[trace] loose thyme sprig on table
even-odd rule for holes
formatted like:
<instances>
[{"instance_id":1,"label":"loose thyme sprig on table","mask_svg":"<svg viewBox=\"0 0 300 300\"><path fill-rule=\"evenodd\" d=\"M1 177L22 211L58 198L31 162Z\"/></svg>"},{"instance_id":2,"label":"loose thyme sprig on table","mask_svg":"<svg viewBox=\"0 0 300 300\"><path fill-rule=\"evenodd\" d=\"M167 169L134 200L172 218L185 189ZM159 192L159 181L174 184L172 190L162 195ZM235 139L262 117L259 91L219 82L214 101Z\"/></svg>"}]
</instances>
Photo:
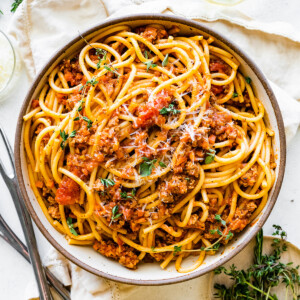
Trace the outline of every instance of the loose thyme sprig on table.
<instances>
[{"instance_id":1,"label":"loose thyme sprig on table","mask_svg":"<svg viewBox=\"0 0 300 300\"><path fill-rule=\"evenodd\" d=\"M263 300L261 299L280 300L276 294L272 294L271 288L279 285L280 284L285 285L286 293L285 299L287 299L289 290L292 292L292 299L295 300L300 299L298 292L300 284L300 277L298 272L299 266L294 267L292 262L286 264L281 262L280 263L281 254L287 250L287 245L285 242L287 235L279 225L272 225L275 229L273 235L278 237L273 239L272 245L273 250L271 254L263 254L263 232L261 229L256 238L256 245L254 249L254 260L252 265L246 270L238 270L234 264L228 270L224 267L220 267L215 270L215 274L223 273L229 276L233 280L233 284L229 287L222 284L215 284L215 288L217 292L214 297L225 300L246 299L252 299Z\"/></svg>"}]
</instances>

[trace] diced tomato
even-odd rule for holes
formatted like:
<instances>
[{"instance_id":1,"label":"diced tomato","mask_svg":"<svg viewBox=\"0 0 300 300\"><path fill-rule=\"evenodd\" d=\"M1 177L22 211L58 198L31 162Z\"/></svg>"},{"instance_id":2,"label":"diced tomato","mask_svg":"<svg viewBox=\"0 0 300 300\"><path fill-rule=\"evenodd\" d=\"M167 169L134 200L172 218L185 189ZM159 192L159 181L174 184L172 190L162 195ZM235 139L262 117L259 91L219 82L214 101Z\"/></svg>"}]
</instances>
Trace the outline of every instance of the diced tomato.
<instances>
[{"instance_id":1,"label":"diced tomato","mask_svg":"<svg viewBox=\"0 0 300 300\"><path fill-rule=\"evenodd\" d=\"M68 205L73 204L79 201L80 193L80 186L73 180L67 176L64 176L57 190L55 199L59 204L64 205ZM82 177L82 174L78 168L74 168L72 172L74 174L79 177Z\"/></svg>"},{"instance_id":2,"label":"diced tomato","mask_svg":"<svg viewBox=\"0 0 300 300\"><path fill-rule=\"evenodd\" d=\"M150 126L156 123L159 112L163 107L167 107L171 100L172 91L165 89L162 90L162 91L157 94L153 102L149 103L149 102L143 107L139 109L140 113L136 123L137 123L137 127L141 127L146 128L144 127Z\"/></svg>"}]
</instances>

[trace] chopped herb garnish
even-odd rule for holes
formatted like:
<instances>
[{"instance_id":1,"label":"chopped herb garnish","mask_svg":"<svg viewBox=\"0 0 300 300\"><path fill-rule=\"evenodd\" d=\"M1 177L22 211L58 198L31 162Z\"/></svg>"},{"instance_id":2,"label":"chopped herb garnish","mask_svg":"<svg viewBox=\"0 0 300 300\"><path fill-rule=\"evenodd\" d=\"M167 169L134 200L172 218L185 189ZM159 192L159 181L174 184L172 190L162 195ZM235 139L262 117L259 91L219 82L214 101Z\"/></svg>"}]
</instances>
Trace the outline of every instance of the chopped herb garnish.
<instances>
[{"instance_id":1,"label":"chopped herb garnish","mask_svg":"<svg viewBox=\"0 0 300 300\"><path fill-rule=\"evenodd\" d=\"M174 246L174 250L173 255L175 256L178 252L182 252L181 251L182 246L178 246L176 245Z\"/></svg>"},{"instance_id":2,"label":"chopped herb garnish","mask_svg":"<svg viewBox=\"0 0 300 300\"><path fill-rule=\"evenodd\" d=\"M80 91L84 89L86 87L92 85L90 86L94 86L100 82L98 81L94 78L92 78L92 79L86 82L86 84L82 85L80 89L78 90Z\"/></svg>"},{"instance_id":3,"label":"chopped herb garnish","mask_svg":"<svg viewBox=\"0 0 300 300\"><path fill-rule=\"evenodd\" d=\"M117 214L119 209L118 205L117 205L113 207L112 212L112 216L111 220L115 220L119 218L122 214L122 213Z\"/></svg>"},{"instance_id":4,"label":"chopped herb garnish","mask_svg":"<svg viewBox=\"0 0 300 300\"><path fill-rule=\"evenodd\" d=\"M155 248L156 247L152 246L151 247L152 252L156 252Z\"/></svg>"},{"instance_id":5,"label":"chopped herb garnish","mask_svg":"<svg viewBox=\"0 0 300 300\"><path fill-rule=\"evenodd\" d=\"M143 63L147 66L147 73L149 70L149 68L153 68L157 67L157 64L154 64L152 60L148 61Z\"/></svg>"},{"instance_id":6,"label":"chopped herb garnish","mask_svg":"<svg viewBox=\"0 0 300 300\"><path fill-rule=\"evenodd\" d=\"M72 120L77 121L81 120L80 119L80 117L76 117Z\"/></svg>"},{"instance_id":7,"label":"chopped herb garnish","mask_svg":"<svg viewBox=\"0 0 300 300\"><path fill-rule=\"evenodd\" d=\"M234 99L236 97L238 97L238 93L234 92L233 95Z\"/></svg>"},{"instance_id":8,"label":"chopped herb garnish","mask_svg":"<svg viewBox=\"0 0 300 300\"><path fill-rule=\"evenodd\" d=\"M216 151L212 149L210 149L206 152L205 163L205 164L209 164L213 162L214 160Z\"/></svg>"},{"instance_id":9,"label":"chopped herb garnish","mask_svg":"<svg viewBox=\"0 0 300 300\"><path fill-rule=\"evenodd\" d=\"M72 218L70 217L68 217L66 221L71 233L76 236L78 236L78 233L75 231Z\"/></svg>"},{"instance_id":10,"label":"chopped herb garnish","mask_svg":"<svg viewBox=\"0 0 300 300\"><path fill-rule=\"evenodd\" d=\"M178 110L174 108L174 104L169 104L169 107L164 107L159 111L161 115L166 115L170 114L170 113L174 115L180 113L180 110Z\"/></svg>"},{"instance_id":11,"label":"chopped herb garnish","mask_svg":"<svg viewBox=\"0 0 300 300\"><path fill-rule=\"evenodd\" d=\"M67 140L69 136L70 135L66 134L65 130L61 131L60 129L60 135L63 141L62 141L60 145L61 149L64 149L65 147L65 143Z\"/></svg>"},{"instance_id":12,"label":"chopped herb garnish","mask_svg":"<svg viewBox=\"0 0 300 300\"><path fill-rule=\"evenodd\" d=\"M20 4L24 1L22 0L15 0L13 4L12 2L11 11L11 12L15 12Z\"/></svg>"},{"instance_id":13,"label":"chopped herb garnish","mask_svg":"<svg viewBox=\"0 0 300 300\"><path fill-rule=\"evenodd\" d=\"M168 63L168 56L169 56L167 53L162 63L162 66L165 67Z\"/></svg>"},{"instance_id":14,"label":"chopped herb garnish","mask_svg":"<svg viewBox=\"0 0 300 300\"><path fill-rule=\"evenodd\" d=\"M103 49L99 48L95 48L96 54L97 55L99 60L97 64L97 69L99 69L101 65L101 62L106 60L107 55L107 51ZM102 54L102 59L101 57Z\"/></svg>"},{"instance_id":15,"label":"chopped herb garnish","mask_svg":"<svg viewBox=\"0 0 300 300\"><path fill-rule=\"evenodd\" d=\"M105 179L101 178L101 180L100 180L102 184L106 187L113 186L115 185L115 182L111 179Z\"/></svg>"},{"instance_id":16,"label":"chopped herb garnish","mask_svg":"<svg viewBox=\"0 0 300 300\"><path fill-rule=\"evenodd\" d=\"M77 110L78 112L82 111L83 108L82 105L84 103L81 99L80 104L80 105Z\"/></svg>"},{"instance_id":17,"label":"chopped herb garnish","mask_svg":"<svg viewBox=\"0 0 300 300\"><path fill-rule=\"evenodd\" d=\"M74 138L76 134L76 130L73 130L70 135L69 137L72 138Z\"/></svg>"},{"instance_id":18,"label":"chopped herb garnish","mask_svg":"<svg viewBox=\"0 0 300 300\"><path fill-rule=\"evenodd\" d=\"M82 119L87 122L87 127L89 130L92 126L93 122L88 118L84 116L83 115Z\"/></svg>"},{"instance_id":19,"label":"chopped herb garnish","mask_svg":"<svg viewBox=\"0 0 300 300\"><path fill-rule=\"evenodd\" d=\"M223 226L226 226L226 221L222 219L220 215L216 214L215 216L215 220L219 221Z\"/></svg>"},{"instance_id":20,"label":"chopped herb garnish","mask_svg":"<svg viewBox=\"0 0 300 300\"><path fill-rule=\"evenodd\" d=\"M279 238L274 238L272 245L273 251L269 254L263 254L263 232L261 229L256 237L256 245L254 249L254 257L252 265L248 269L242 270L238 270L234 264L228 270L224 267L220 267L215 270L215 274L219 274L223 273L228 276L229 276L233 283L229 286L217 283L214 287L218 292L214 295L218 298L226 300L249 299L266 299L275 300L279 299L277 295L272 292L272 288L283 284L282 289L286 288L285 295L286 295L285 299L299 299L298 290L300 286L299 266L293 267L291 262L286 264L280 261L282 253L287 250L287 246L285 242L286 234L279 225L272 225L275 229L274 235L279 236Z\"/></svg>"},{"instance_id":21,"label":"chopped herb garnish","mask_svg":"<svg viewBox=\"0 0 300 300\"><path fill-rule=\"evenodd\" d=\"M116 71L118 70L112 67L113 68L108 67L110 66L104 65L104 68L110 72L111 72L117 75L118 76L119 76L118 72Z\"/></svg>"},{"instance_id":22,"label":"chopped herb garnish","mask_svg":"<svg viewBox=\"0 0 300 300\"><path fill-rule=\"evenodd\" d=\"M147 60L148 58L148 53L145 49L144 55Z\"/></svg>"},{"instance_id":23,"label":"chopped herb garnish","mask_svg":"<svg viewBox=\"0 0 300 300\"><path fill-rule=\"evenodd\" d=\"M250 77L245 77L246 82L249 84L251 84L252 80Z\"/></svg>"},{"instance_id":24,"label":"chopped herb garnish","mask_svg":"<svg viewBox=\"0 0 300 300\"><path fill-rule=\"evenodd\" d=\"M0 9L0 13L3 15L2 9L1 11Z\"/></svg>"},{"instance_id":25,"label":"chopped herb garnish","mask_svg":"<svg viewBox=\"0 0 300 300\"><path fill-rule=\"evenodd\" d=\"M224 234L219 230L221 229L214 229L209 231L211 232L209 233L213 234L218 233L220 235Z\"/></svg>"},{"instance_id":26,"label":"chopped herb garnish","mask_svg":"<svg viewBox=\"0 0 300 300\"><path fill-rule=\"evenodd\" d=\"M162 168L166 168L168 166L166 164L161 161L160 160L159 164Z\"/></svg>"},{"instance_id":27,"label":"chopped herb garnish","mask_svg":"<svg viewBox=\"0 0 300 300\"><path fill-rule=\"evenodd\" d=\"M131 199L132 197L132 196L127 194L127 192L121 192L121 197L124 199Z\"/></svg>"},{"instance_id":28,"label":"chopped herb garnish","mask_svg":"<svg viewBox=\"0 0 300 300\"><path fill-rule=\"evenodd\" d=\"M154 167L154 165L157 161L157 159L151 160L150 161L147 157L143 157L144 163L143 161L140 165L139 171L141 176L144 177L149 176L151 174Z\"/></svg>"},{"instance_id":29,"label":"chopped herb garnish","mask_svg":"<svg viewBox=\"0 0 300 300\"><path fill-rule=\"evenodd\" d=\"M186 177L185 180L190 181L190 178Z\"/></svg>"},{"instance_id":30,"label":"chopped herb garnish","mask_svg":"<svg viewBox=\"0 0 300 300\"><path fill-rule=\"evenodd\" d=\"M131 192L132 196L135 196L136 194L136 189L134 187Z\"/></svg>"}]
</instances>

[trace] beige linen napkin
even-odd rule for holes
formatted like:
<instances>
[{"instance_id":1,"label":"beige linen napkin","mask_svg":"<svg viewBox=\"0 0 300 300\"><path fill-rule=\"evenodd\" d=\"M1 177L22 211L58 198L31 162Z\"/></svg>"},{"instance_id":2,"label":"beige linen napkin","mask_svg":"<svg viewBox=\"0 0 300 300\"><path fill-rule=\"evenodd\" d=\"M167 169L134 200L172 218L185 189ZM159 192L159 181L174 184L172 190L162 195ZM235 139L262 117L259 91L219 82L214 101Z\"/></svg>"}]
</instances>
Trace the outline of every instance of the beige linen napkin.
<instances>
[{"instance_id":1,"label":"beige linen napkin","mask_svg":"<svg viewBox=\"0 0 300 300\"><path fill-rule=\"evenodd\" d=\"M282 11L282 0L245 0L235 6L223 6L210 3L205 0L185 0L183 5L183 0L98 0L24 0L22 5L18 9L10 26L10 33L19 43L20 52L31 80L47 61L52 54L70 40L91 26L101 22L107 17L111 17L135 13L173 13L200 21L224 34L233 40L251 56L263 70L271 81L272 87L277 97L283 115L288 142L295 135L300 121L300 104L294 99L300 99L300 86L299 82L300 62L300 18L291 16L286 13L299 8L299 0L289 0ZM183 293L186 299L209 299L209 289L210 275L175 285L158 287L139 287L120 284L95 276L86 272L68 261L55 250L51 249L44 262L66 286L72 284L71 295L73 300L115 299L126 300L142 299L146 300L156 298L164 299L181 300ZM26 299L37 297L37 292L33 282L27 290Z\"/></svg>"}]
</instances>

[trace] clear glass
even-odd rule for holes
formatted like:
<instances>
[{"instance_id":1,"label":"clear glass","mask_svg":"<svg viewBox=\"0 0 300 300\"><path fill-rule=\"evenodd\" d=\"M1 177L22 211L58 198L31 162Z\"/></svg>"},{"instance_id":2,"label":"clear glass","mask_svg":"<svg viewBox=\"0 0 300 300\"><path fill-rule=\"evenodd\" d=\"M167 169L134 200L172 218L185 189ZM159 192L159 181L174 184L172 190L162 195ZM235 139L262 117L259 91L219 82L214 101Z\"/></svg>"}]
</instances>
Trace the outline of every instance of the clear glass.
<instances>
[{"instance_id":1,"label":"clear glass","mask_svg":"<svg viewBox=\"0 0 300 300\"><path fill-rule=\"evenodd\" d=\"M0 75L0 101L2 101L7 95L9 93L10 87L12 84L13 79L16 68L16 53L12 42L11 41L4 32L0 30L0 56L1 54L0 61L0 72L5 72L7 73L6 77L2 79ZM8 63L8 69L4 71L4 64Z\"/></svg>"}]
</instances>

